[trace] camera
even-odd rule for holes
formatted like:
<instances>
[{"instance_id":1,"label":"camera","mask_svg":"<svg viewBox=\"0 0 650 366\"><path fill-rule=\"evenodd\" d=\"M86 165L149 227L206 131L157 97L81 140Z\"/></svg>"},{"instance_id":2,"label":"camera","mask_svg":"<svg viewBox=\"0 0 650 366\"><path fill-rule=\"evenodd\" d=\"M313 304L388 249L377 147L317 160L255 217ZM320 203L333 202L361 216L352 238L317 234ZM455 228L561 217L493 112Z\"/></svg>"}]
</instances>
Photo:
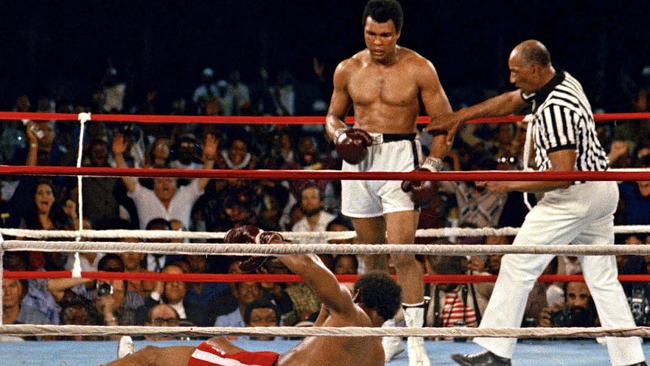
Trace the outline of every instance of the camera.
<instances>
[{"instance_id":1,"label":"camera","mask_svg":"<svg viewBox=\"0 0 650 366\"><path fill-rule=\"evenodd\" d=\"M129 139L135 143L136 142L140 141L141 137L141 131L138 127L133 124L129 123L122 123L118 125L118 127L117 131L122 134L125 138Z\"/></svg>"},{"instance_id":2,"label":"camera","mask_svg":"<svg viewBox=\"0 0 650 366\"><path fill-rule=\"evenodd\" d=\"M595 326L596 316L594 311L591 306L585 308L579 307L572 308L568 307L550 314L550 318L552 326L557 327L591 327Z\"/></svg>"},{"instance_id":3,"label":"camera","mask_svg":"<svg viewBox=\"0 0 650 366\"><path fill-rule=\"evenodd\" d=\"M650 311L650 304L646 295L646 290L644 285L635 284L631 289L630 294L628 297L628 302L636 325L646 325L649 319Z\"/></svg>"},{"instance_id":4,"label":"camera","mask_svg":"<svg viewBox=\"0 0 650 366\"><path fill-rule=\"evenodd\" d=\"M31 130L38 139L42 139L44 137L45 133L40 129L33 125L31 126ZM31 122L33 121L25 119L24 119L22 120L21 120L24 126L26 126Z\"/></svg>"},{"instance_id":5,"label":"camera","mask_svg":"<svg viewBox=\"0 0 650 366\"><path fill-rule=\"evenodd\" d=\"M556 327L569 327L573 326L575 318L575 310L568 308L566 308L561 310L553 312L550 315L551 324Z\"/></svg>"},{"instance_id":6,"label":"camera","mask_svg":"<svg viewBox=\"0 0 650 366\"><path fill-rule=\"evenodd\" d=\"M110 283L104 282L98 282L96 286L97 293L97 297L101 297L114 294L113 293L113 287Z\"/></svg>"}]
</instances>

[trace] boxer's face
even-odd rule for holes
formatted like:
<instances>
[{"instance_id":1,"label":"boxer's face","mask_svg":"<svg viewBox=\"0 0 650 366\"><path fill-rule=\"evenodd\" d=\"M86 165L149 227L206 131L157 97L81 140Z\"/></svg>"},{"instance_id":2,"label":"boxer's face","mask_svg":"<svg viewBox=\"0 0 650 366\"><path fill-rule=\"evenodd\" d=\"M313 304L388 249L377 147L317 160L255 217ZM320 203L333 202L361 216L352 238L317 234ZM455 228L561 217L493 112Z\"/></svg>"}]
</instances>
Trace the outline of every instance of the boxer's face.
<instances>
[{"instance_id":1,"label":"boxer's face","mask_svg":"<svg viewBox=\"0 0 650 366\"><path fill-rule=\"evenodd\" d=\"M368 16L365 23L364 32L365 43L369 51L371 56L374 61L381 62L394 57L396 50L396 44L401 34L397 30L393 21L392 20L382 23L377 22L369 16Z\"/></svg>"}]
</instances>

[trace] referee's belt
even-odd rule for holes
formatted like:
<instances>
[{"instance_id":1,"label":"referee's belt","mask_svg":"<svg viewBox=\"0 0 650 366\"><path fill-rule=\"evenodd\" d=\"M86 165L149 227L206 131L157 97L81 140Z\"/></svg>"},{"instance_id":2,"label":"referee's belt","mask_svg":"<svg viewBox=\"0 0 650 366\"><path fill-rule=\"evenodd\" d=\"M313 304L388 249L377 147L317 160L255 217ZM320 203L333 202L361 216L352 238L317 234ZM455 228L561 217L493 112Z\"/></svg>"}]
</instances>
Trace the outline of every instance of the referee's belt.
<instances>
[{"instance_id":1,"label":"referee's belt","mask_svg":"<svg viewBox=\"0 0 650 366\"><path fill-rule=\"evenodd\" d=\"M415 140L417 135L416 133L394 134L370 133L369 133L372 139L372 145L377 145L388 142L392 142L406 140L411 141Z\"/></svg>"}]
</instances>

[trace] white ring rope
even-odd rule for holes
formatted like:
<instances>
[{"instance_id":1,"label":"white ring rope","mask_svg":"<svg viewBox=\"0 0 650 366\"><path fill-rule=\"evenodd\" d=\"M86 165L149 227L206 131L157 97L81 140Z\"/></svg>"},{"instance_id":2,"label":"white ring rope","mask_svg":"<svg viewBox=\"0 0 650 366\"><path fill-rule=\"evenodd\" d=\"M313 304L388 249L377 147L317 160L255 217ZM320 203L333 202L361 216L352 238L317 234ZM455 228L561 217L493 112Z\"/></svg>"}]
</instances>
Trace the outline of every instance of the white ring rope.
<instances>
[{"instance_id":1,"label":"white ring rope","mask_svg":"<svg viewBox=\"0 0 650 366\"><path fill-rule=\"evenodd\" d=\"M114 239L125 238L148 239L196 239L200 240L221 239L225 238L225 232L162 231L156 230L83 230L79 231L61 230L38 230L20 229L0 228L1 235L39 239L58 238L75 238L80 234L83 238L94 239ZM499 228L461 228L447 227L435 229L420 229L416 231L416 237L485 236L489 235L504 236L515 236L520 228L509 227ZM284 237L290 240L311 239L316 239L324 241L331 239L350 239L355 237L355 231L340 231L338 232L280 232ZM614 233L619 234L644 233L650 233L650 225L622 225L614 227Z\"/></svg>"},{"instance_id":2,"label":"white ring rope","mask_svg":"<svg viewBox=\"0 0 650 366\"><path fill-rule=\"evenodd\" d=\"M78 216L77 224L76 239L78 242L82 240L81 232L83 229L83 222L84 218L83 213L83 177L79 175L77 177L77 194L78 208L77 218ZM91 113L78 113L78 119L80 123L80 130L79 134L77 158L76 167L79 168L82 166L83 154L83 140L85 132L85 125L87 121L91 120ZM79 253L77 251L74 255L74 260L72 268L72 278L81 278L81 262Z\"/></svg>"},{"instance_id":3,"label":"white ring rope","mask_svg":"<svg viewBox=\"0 0 650 366\"><path fill-rule=\"evenodd\" d=\"M229 243L215 244L193 243L134 243L112 242L79 242L73 241L53 242L8 240L0 245L0 250L13 251L23 250L57 252L62 251L97 252L102 253L111 252L115 253L132 252L170 254L272 255L321 254L409 254L454 256L469 255L504 254L514 253L519 254L544 254L580 256L585 255L645 255L650 254L650 245L617 245L613 244L599 245L469 245L448 244L432 245L408 244L388 244L378 245L356 244L233 244Z\"/></svg>"},{"instance_id":4,"label":"white ring rope","mask_svg":"<svg viewBox=\"0 0 650 366\"><path fill-rule=\"evenodd\" d=\"M200 336L207 337L221 335L264 335L287 336L332 336L355 337L383 336L452 337L498 337L521 338L591 338L607 336L618 337L628 337L632 336L650 337L650 327L625 327L621 328L607 327L598 327L586 328L582 327L564 328L442 328L427 327L421 328L389 327L385 328L373 327L225 327L160 327L126 326L31 325L5 325L0 327L0 334L14 336L60 336L83 335L87 336L130 335L155 335Z\"/></svg>"}]
</instances>

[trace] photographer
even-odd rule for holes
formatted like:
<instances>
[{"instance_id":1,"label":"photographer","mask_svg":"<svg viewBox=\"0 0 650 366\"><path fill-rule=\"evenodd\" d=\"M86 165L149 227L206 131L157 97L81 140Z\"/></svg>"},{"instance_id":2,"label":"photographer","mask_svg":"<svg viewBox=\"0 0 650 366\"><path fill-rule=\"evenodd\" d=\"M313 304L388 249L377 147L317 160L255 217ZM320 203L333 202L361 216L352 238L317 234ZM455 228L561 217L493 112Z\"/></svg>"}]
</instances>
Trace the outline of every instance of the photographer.
<instances>
[{"instance_id":1,"label":"photographer","mask_svg":"<svg viewBox=\"0 0 650 366\"><path fill-rule=\"evenodd\" d=\"M639 326L647 326L650 322L650 283L646 282L624 282L622 285L626 296L636 325ZM630 274L647 274L646 259L640 256L626 256L622 264L619 272L623 275Z\"/></svg>"},{"instance_id":2,"label":"photographer","mask_svg":"<svg viewBox=\"0 0 650 366\"><path fill-rule=\"evenodd\" d=\"M431 324L436 327L477 327L479 322L478 304L475 296L475 292L472 284L467 285L463 284L437 284L432 286L430 295L432 303L429 307L426 317L426 324ZM463 258L459 257L432 256L428 257L432 274L461 274L465 273L465 264Z\"/></svg>"},{"instance_id":3,"label":"photographer","mask_svg":"<svg viewBox=\"0 0 650 366\"><path fill-rule=\"evenodd\" d=\"M584 282L567 282L564 287L565 298L564 303L551 305L550 307L545 307L540 313L538 323L540 327L594 327L596 324L596 314L594 304L591 295L587 286Z\"/></svg>"},{"instance_id":4,"label":"photographer","mask_svg":"<svg viewBox=\"0 0 650 366\"><path fill-rule=\"evenodd\" d=\"M95 282L94 290L89 294L99 315L100 320L103 320L103 325L137 325L142 324L144 317L139 317L147 311L144 308L144 300L136 293L128 290L128 281L120 279L113 280L99 280ZM124 272L124 265L120 257L112 253L104 256L100 261L98 266L100 271L113 272Z\"/></svg>"}]
</instances>

